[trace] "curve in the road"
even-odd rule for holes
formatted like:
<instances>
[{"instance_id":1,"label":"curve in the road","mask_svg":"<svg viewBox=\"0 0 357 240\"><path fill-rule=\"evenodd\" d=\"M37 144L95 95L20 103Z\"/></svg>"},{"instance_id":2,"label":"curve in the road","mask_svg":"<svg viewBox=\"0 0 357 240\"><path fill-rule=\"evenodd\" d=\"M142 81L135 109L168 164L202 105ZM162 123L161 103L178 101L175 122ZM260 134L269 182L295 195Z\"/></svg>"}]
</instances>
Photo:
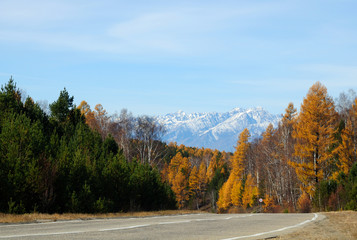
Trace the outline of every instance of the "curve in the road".
<instances>
[{"instance_id":1,"label":"curve in the road","mask_svg":"<svg viewBox=\"0 0 357 240\"><path fill-rule=\"evenodd\" d=\"M279 232L290 229L294 228L299 227L307 223L314 221L318 218L318 214L314 213L314 217L312 219L304 221L298 224L282 228L279 229L266 232L258 233L250 235L236 237L221 239L224 240L233 240L247 238L251 237L255 237L262 236L262 235L274 233Z\"/></svg>"},{"instance_id":2,"label":"curve in the road","mask_svg":"<svg viewBox=\"0 0 357 240\"><path fill-rule=\"evenodd\" d=\"M56 223L29 224L11 225L6 225L0 226L3 230L11 228L16 228L24 229L22 228L35 225L41 229L21 233L15 233L15 229L6 233L2 230L3 235L0 234L0 239L4 239L30 237L34 238L42 236L53 236L73 234L85 234L97 232L108 232L142 228L159 226L160 225L176 225L199 222L218 221L230 221L234 219L240 219L255 216L265 216L260 214L230 215L232 216L216 215L207 215L197 218L200 214L195 215L195 217L191 218L193 216L183 215L180 216L181 219L176 219L176 217L169 217L172 219L166 219L168 216L155 217L149 218L147 220L158 218L159 221L147 223L145 218L141 219L146 221L137 222L134 224L126 224L123 226L109 226L99 226L90 229L82 227L81 229L67 229L64 231L59 230L56 226L68 223L90 225L91 221L88 222L79 220L58 222ZM230 240L257 237L264 235L280 232L298 227L313 221L317 219L318 215L315 212L313 218L297 223L295 221L294 225L287 226L274 230L261 232L243 236L236 236L225 238L222 236L217 239ZM51 230L44 232L40 230L46 225L54 226ZM92 220L100 222L103 220ZM131 218L127 220L136 220ZM163 218L167 221L162 221ZM182 219L183 217L187 219ZM119 221L114 219L113 219L115 221Z\"/></svg>"}]
</instances>

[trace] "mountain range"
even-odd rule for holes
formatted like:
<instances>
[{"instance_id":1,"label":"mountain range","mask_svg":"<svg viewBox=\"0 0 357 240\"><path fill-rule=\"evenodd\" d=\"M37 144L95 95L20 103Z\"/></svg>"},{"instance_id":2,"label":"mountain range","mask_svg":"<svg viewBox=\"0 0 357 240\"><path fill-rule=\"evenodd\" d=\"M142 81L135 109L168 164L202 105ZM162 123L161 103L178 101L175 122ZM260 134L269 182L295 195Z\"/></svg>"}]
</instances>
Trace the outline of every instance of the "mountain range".
<instances>
[{"instance_id":1,"label":"mountain range","mask_svg":"<svg viewBox=\"0 0 357 240\"><path fill-rule=\"evenodd\" d=\"M220 113L215 112L205 113L192 113L188 114L182 111L174 113L158 116L157 119L160 123L164 125L166 132L162 139L166 142L175 142L179 145L182 144L193 147L217 149L221 151L234 152L236 144L238 139L238 135L246 128L248 129L251 135L251 140L255 138L260 137L270 123L276 128L282 116L271 114L260 107L247 109L235 108L228 112Z\"/></svg>"}]
</instances>

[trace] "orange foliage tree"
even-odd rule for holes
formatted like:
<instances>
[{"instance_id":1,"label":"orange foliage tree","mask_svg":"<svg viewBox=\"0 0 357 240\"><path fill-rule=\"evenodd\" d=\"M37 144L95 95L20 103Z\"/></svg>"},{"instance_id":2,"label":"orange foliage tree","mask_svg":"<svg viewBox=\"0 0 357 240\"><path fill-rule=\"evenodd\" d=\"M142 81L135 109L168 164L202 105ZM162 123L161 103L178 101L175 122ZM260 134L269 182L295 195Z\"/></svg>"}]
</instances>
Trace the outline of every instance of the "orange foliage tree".
<instances>
[{"instance_id":1,"label":"orange foliage tree","mask_svg":"<svg viewBox=\"0 0 357 240\"><path fill-rule=\"evenodd\" d=\"M298 162L290 161L290 163L295 169L297 175L301 183L301 190L312 196L319 181L330 176L329 161L332 155L330 148L334 141L336 114L333 101L327 94L327 89L319 81L310 88L308 93L304 100L293 132L293 136L296 140L295 149L295 155L301 160Z\"/></svg>"},{"instance_id":2,"label":"orange foliage tree","mask_svg":"<svg viewBox=\"0 0 357 240\"><path fill-rule=\"evenodd\" d=\"M256 201L257 200L258 192L258 188L256 184L252 175L250 174L248 174L245 184L244 191L242 197L242 205L245 210L248 207L252 207Z\"/></svg>"},{"instance_id":3,"label":"orange foliage tree","mask_svg":"<svg viewBox=\"0 0 357 240\"><path fill-rule=\"evenodd\" d=\"M169 163L168 175L169 183L171 184L173 192L175 193L179 209L184 207L185 203L189 198L189 181L188 181L190 173L190 164L188 158L182 156L182 155L179 151L171 160L170 165Z\"/></svg>"},{"instance_id":4,"label":"orange foliage tree","mask_svg":"<svg viewBox=\"0 0 357 240\"><path fill-rule=\"evenodd\" d=\"M233 205L236 206L241 206L241 188L246 159L247 159L247 153L249 146L248 140L250 136L248 129L244 129L240 135L237 143L236 150L234 154L231 159L231 163L232 169L228 179L223 185L219 192L219 198L217 202L217 206L219 211L225 211L229 207Z\"/></svg>"},{"instance_id":5,"label":"orange foliage tree","mask_svg":"<svg viewBox=\"0 0 357 240\"><path fill-rule=\"evenodd\" d=\"M346 121L345 126L341 133L341 142L337 148L334 151L338 157L337 165L338 169L334 174L334 178L336 179L339 173L342 172L347 175L352 167L353 163L357 161L357 97L354 103L349 111L349 113Z\"/></svg>"},{"instance_id":6,"label":"orange foliage tree","mask_svg":"<svg viewBox=\"0 0 357 240\"><path fill-rule=\"evenodd\" d=\"M199 182L199 188L201 192L204 192L205 191L207 186L206 167L205 163L202 161L200 165L198 174Z\"/></svg>"},{"instance_id":7,"label":"orange foliage tree","mask_svg":"<svg viewBox=\"0 0 357 240\"><path fill-rule=\"evenodd\" d=\"M265 197L263 201L264 203L263 207L263 211L267 213L268 212L274 212L275 206L276 208L275 202L273 197L267 194L265 194Z\"/></svg>"},{"instance_id":8,"label":"orange foliage tree","mask_svg":"<svg viewBox=\"0 0 357 240\"><path fill-rule=\"evenodd\" d=\"M231 159L232 169L231 174L233 174L234 178L237 179L242 179L245 166L246 158L247 160L247 152L249 147L249 143L248 140L250 136L248 129L244 129L242 133L240 135L237 143L236 150L232 158Z\"/></svg>"},{"instance_id":9,"label":"orange foliage tree","mask_svg":"<svg viewBox=\"0 0 357 240\"><path fill-rule=\"evenodd\" d=\"M185 200L186 202L189 198L189 193L187 185L188 185L188 181L183 171L179 171L175 176L175 177L172 182L172 190L174 191L176 198L176 200L180 209L185 205Z\"/></svg>"},{"instance_id":10,"label":"orange foliage tree","mask_svg":"<svg viewBox=\"0 0 357 240\"><path fill-rule=\"evenodd\" d=\"M237 181L237 180L233 182L232 186L227 186L227 190L231 188L230 195L230 200L233 206L238 206L236 207L242 206L242 190L243 192L242 185L242 181ZM233 179L232 177L231 180Z\"/></svg>"},{"instance_id":11,"label":"orange foliage tree","mask_svg":"<svg viewBox=\"0 0 357 240\"><path fill-rule=\"evenodd\" d=\"M215 174L215 172L222 164L222 158L221 154L217 151L214 151L213 155L210 159L208 167L206 174L207 174L207 180L210 181L212 180Z\"/></svg>"},{"instance_id":12,"label":"orange foliage tree","mask_svg":"<svg viewBox=\"0 0 357 240\"><path fill-rule=\"evenodd\" d=\"M227 209L231 206L232 202L232 200L231 195L234 182L232 177L230 177L222 186L219 191L219 197L217 203L218 211L221 212L225 211ZM240 197L236 197L238 198L237 200L235 199L238 203Z\"/></svg>"},{"instance_id":13,"label":"orange foliage tree","mask_svg":"<svg viewBox=\"0 0 357 240\"><path fill-rule=\"evenodd\" d=\"M79 110L80 108L81 114L85 116L86 122L91 128L97 131L99 131L99 125L97 121L96 120L94 113L91 109L89 104L85 101L83 100L78 107Z\"/></svg>"},{"instance_id":14,"label":"orange foliage tree","mask_svg":"<svg viewBox=\"0 0 357 240\"><path fill-rule=\"evenodd\" d=\"M90 106L86 101L82 101L78 107L79 110L80 108L81 114L85 116L86 122L90 127L100 133L103 139L108 135L109 131L108 127L110 122L110 118L107 113L106 111L101 104L97 104L94 111L91 110Z\"/></svg>"},{"instance_id":15,"label":"orange foliage tree","mask_svg":"<svg viewBox=\"0 0 357 240\"><path fill-rule=\"evenodd\" d=\"M199 209L199 204L198 200L200 188L199 183L199 179L198 170L196 166L195 165L191 171L189 179L189 193L192 198L195 198L196 202L196 208Z\"/></svg>"}]
</instances>

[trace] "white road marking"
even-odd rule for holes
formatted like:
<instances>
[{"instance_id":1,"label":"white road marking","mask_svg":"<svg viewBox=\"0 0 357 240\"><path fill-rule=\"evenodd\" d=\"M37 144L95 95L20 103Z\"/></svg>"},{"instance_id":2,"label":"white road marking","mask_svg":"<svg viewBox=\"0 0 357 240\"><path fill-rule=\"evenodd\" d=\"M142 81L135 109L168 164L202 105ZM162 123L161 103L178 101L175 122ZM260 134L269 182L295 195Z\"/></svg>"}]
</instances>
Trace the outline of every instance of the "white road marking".
<instances>
[{"instance_id":1,"label":"white road marking","mask_svg":"<svg viewBox=\"0 0 357 240\"><path fill-rule=\"evenodd\" d=\"M122 230L131 229L143 227L146 227L151 225L153 224L144 224L142 225L137 225L124 227L114 228L106 229L102 229L98 230L99 232L110 231Z\"/></svg>"},{"instance_id":2,"label":"white road marking","mask_svg":"<svg viewBox=\"0 0 357 240\"><path fill-rule=\"evenodd\" d=\"M223 218L219 218L197 219L193 219L174 221L166 222L162 222L150 224L135 225L131 226L113 228L103 229L94 230L90 231L84 230L80 231L58 232L42 233L24 234L20 235L16 235L0 236L0 239L9 238L25 237L42 236L60 235L73 234L85 233L94 232L115 231L121 230L132 229L151 226L157 225L174 224L187 223L194 222L207 221L211 221L228 220L234 218L243 218L253 216L253 214L249 214L249 215L238 216ZM71 221L56 222L44 223L23 224L13 225L6 225L3 227L8 226L21 226L51 224L58 223L79 222L85 222L82 220L75 220ZM187 215L180 215L183 216L189 216ZM95 220L98 221L102 221L100 220ZM165 217L167 216L162 216Z\"/></svg>"},{"instance_id":3,"label":"white road marking","mask_svg":"<svg viewBox=\"0 0 357 240\"><path fill-rule=\"evenodd\" d=\"M36 225L38 226L43 225L54 224L69 223L73 223L82 222L86 220L78 219L76 220L54 220L50 222L46 222L30 223L12 224L8 224L0 225L0 228L11 227L27 226ZM91 219L87 221L96 221Z\"/></svg>"},{"instance_id":4,"label":"white road marking","mask_svg":"<svg viewBox=\"0 0 357 240\"><path fill-rule=\"evenodd\" d=\"M95 221L99 221L115 219L118 217L112 217L114 218L107 217L109 218L90 219L85 219L65 220L54 220L48 219L51 221L49 222L36 222L30 223L10 224L0 224L0 228L14 227L25 226L37 225L58 224L69 223L73 222L74 223L78 222L89 221L93 222ZM161 216L157 216L137 217L132 217L126 219L130 220L143 219L162 218L166 218L176 216L190 216L187 214L183 215L173 215ZM194 214L197 215L203 215L201 214Z\"/></svg>"},{"instance_id":5,"label":"white road marking","mask_svg":"<svg viewBox=\"0 0 357 240\"><path fill-rule=\"evenodd\" d=\"M73 234L83 233L86 231L74 231L70 232L62 232L46 233L39 233L29 234L17 235L1 236L0 235L0 239L12 238L25 237L42 236L56 235Z\"/></svg>"},{"instance_id":6,"label":"white road marking","mask_svg":"<svg viewBox=\"0 0 357 240\"><path fill-rule=\"evenodd\" d=\"M252 214L247 214L249 215L236 216L232 216L224 218L224 220L229 220L233 218L241 218L250 217L254 215ZM259 216L261 214L254 214L255 216Z\"/></svg>"},{"instance_id":7,"label":"white road marking","mask_svg":"<svg viewBox=\"0 0 357 240\"><path fill-rule=\"evenodd\" d=\"M298 227L305 224L316 220L318 216L318 214L314 213L314 217L312 219L308 220L305 221L298 224L282 228L279 229L266 232L259 233L250 235L236 237L223 239L221 240L231 240L240 239L244 238L255 237L263 235L272 233L279 232L289 229Z\"/></svg>"},{"instance_id":8,"label":"white road marking","mask_svg":"<svg viewBox=\"0 0 357 240\"><path fill-rule=\"evenodd\" d=\"M164 222L156 224L151 224L154 225L161 225L172 224L187 223L192 222L192 220L183 220L185 221L180 221L168 222Z\"/></svg>"}]
</instances>

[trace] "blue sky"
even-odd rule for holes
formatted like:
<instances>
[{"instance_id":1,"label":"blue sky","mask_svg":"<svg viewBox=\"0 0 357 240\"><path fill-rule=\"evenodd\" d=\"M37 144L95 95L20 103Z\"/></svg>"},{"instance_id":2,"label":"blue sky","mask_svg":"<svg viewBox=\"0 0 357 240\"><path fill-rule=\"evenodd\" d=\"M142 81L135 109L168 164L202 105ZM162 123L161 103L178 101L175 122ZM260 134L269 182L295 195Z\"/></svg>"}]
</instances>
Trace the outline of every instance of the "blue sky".
<instances>
[{"instance_id":1,"label":"blue sky","mask_svg":"<svg viewBox=\"0 0 357 240\"><path fill-rule=\"evenodd\" d=\"M60 91L65 87L74 98L77 105L84 99L93 107L100 102L108 112L114 113L126 108L135 115L147 114L152 115L163 114L182 110L188 112L228 111L236 107L246 108L260 106L273 113L282 114L290 101L299 107L311 84L320 80L328 89L330 96L337 97L342 91L357 90L357 0L342 0L220 1L199 0L161 1L102 1L36 0L1 0L0 5L0 83L5 85L11 74L19 86L36 100L46 100L50 103L57 99Z\"/></svg>"}]
</instances>

